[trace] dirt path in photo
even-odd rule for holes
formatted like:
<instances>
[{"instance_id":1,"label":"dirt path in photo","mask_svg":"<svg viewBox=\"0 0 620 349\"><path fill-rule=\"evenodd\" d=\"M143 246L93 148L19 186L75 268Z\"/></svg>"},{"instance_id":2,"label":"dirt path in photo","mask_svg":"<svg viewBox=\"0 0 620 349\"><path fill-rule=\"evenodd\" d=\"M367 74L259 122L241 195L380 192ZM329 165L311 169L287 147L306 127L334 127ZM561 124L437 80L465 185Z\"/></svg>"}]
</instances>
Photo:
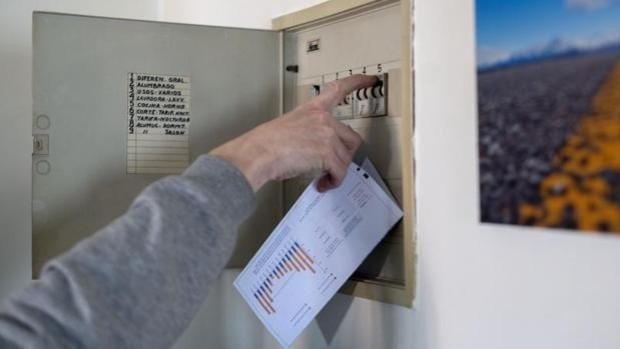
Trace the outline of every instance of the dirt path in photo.
<instances>
[{"instance_id":1,"label":"dirt path in photo","mask_svg":"<svg viewBox=\"0 0 620 349\"><path fill-rule=\"evenodd\" d=\"M568 135L563 145L551 160L551 172L540 181L538 187L539 203L524 203L519 206L519 224L552 227L572 228L587 231L595 231L620 233L620 60L594 96L591 111L581 118L572 133Z\"/></svg>"}]
</instances>

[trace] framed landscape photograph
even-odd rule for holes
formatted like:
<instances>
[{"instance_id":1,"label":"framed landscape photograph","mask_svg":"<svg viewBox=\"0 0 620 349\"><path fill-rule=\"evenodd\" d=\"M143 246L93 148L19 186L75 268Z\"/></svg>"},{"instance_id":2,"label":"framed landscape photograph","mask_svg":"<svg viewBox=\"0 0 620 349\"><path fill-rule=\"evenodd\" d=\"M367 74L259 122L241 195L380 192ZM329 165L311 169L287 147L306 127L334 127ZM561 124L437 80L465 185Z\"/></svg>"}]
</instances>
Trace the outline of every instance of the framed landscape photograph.
<instances>
[{"instance_id":1,"label":"framed landscape photograph","mask_svg":"<svg viewBox=\"0 0 620 349\"><path fill-rule=\"evenodd\" d=\"M531 1L509 0L476 0L479 177L481 222L571 229L587 232L620 233L620 0L551 0Z\"/></svg>"}]
</instances>

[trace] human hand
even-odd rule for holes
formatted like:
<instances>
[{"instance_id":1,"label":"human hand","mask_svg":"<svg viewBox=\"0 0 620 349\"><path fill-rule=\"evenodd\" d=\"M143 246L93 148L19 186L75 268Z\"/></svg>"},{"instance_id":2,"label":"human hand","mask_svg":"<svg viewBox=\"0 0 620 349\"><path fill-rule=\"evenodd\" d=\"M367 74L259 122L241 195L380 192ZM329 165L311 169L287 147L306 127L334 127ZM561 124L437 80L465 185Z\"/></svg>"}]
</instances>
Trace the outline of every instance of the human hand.
<instances>
[{"instance_id":1,"label":"human hand","mask_svg":"<svg viewBox=\"0 0 620 349\"><path fill-rule=\"evenodd\" d=\"M290 112L263 124L213 150L209 153L229 162L240 170L245 175L255 192L268 181L292 178L308 172L319 170L325 172L318 182L317 189L321 192L337 186L341 183L347 173L347 169L357 149L362 141L360 136L348 126L341 123L332 116L332 110L350 93L358 89L371 86L376 82L376 77L357 74L332 82L320 95Z\"/></svg>"}]
</instances>

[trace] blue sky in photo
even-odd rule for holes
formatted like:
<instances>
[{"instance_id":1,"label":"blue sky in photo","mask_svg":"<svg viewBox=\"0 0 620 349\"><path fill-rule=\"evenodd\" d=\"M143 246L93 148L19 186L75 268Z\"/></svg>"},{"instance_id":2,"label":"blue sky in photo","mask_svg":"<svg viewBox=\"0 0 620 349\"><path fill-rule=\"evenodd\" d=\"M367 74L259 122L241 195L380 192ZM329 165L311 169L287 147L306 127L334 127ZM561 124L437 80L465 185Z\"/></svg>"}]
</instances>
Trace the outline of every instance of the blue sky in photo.
<instances>
[{"instance_id":1,"label":"blue sky in photo","mask_svg":"<svg viewBox=\"0 0 620 349\"><path fill-rule=\"evenodd\" d=\"M537 1L519 0L476 0L476 29L478 46L509 52L515 52L559 38L564 39L585 39L620 31L620 0L541 0Z\"/></svg>"}]
</instances>

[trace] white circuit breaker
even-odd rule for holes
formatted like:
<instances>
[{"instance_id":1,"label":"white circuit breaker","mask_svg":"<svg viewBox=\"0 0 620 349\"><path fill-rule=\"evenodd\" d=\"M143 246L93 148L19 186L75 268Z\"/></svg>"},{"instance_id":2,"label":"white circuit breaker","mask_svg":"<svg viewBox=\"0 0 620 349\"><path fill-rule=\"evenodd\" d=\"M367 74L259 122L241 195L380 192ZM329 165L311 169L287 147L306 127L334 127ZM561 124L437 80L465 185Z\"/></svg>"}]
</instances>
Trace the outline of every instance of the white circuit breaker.
<instances>
[{"instance_id":1,"label":"white circuit breaker","mask_svg":"<svg viewBox=\"0 0 620 349\"><path fill-rule=\"evenodd\" d=\"M377 82L374 86L357 90L345 97L333 110L333 114L337 119L342 120L364 117L375 117L387 115L388 73L381 73L381 66L379 63L378 67ZM321 84L305 85L300 87L300 93L306 96L303 100L309 99L319 94L327 86L323 83ZM354 74L352 68L346 75L337 77L339 78Z\"/></svg>"}]
</instances>

